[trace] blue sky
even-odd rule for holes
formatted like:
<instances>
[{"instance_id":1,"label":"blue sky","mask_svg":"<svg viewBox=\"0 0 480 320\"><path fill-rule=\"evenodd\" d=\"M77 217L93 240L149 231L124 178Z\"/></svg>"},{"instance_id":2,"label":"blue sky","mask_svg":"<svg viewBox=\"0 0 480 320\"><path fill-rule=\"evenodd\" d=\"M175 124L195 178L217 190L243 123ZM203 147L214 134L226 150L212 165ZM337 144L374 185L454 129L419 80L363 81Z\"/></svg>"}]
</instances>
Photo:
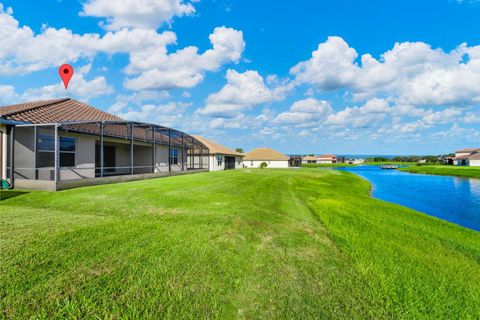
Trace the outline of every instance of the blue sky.
<instances>
[{"instance_id":1,"label":"blue sky","mask_svg":"<svg viewBox=\"0 0 480 320\"><path fill-rule=\"evenodd\" d=\"M196 1L166 0L84 0L14 1L0 0L0 103L6 104L35 99L69 96L129 119L157 123L203 135L231 147L252 148L267 145L285 153L388 154L439 154L465 147L478 147L480 143L480 4L475 1L438 0L434 1L293 1L208 0ZM67 92L62 87L56 68L63 63L73 64L76 73Z\"/></svg>"}]
</instances>

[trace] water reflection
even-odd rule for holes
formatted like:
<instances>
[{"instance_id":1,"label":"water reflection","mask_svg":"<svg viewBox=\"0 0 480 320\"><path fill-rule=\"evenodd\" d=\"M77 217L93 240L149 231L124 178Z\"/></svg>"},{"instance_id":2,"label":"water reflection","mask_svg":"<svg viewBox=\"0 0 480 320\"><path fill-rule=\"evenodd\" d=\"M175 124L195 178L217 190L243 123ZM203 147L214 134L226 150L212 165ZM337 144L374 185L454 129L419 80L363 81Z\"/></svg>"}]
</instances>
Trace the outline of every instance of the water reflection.
<instances>
[{"instance_id":1,"label":"water reflection","mask_svg":"<svg viewBox=\"0 0 480 320\"><path fill-rule=\"evenodd\" d=\"M480 231L480 179L475 179L417 174L412 174L395 170L383 170L376 166L361 166L357 167L340 168L343 170L353 172L372 182L373 188L372 195L377 198L387 201L400 204L411 208L469 228Z\"/></svg>"}]
</instances>

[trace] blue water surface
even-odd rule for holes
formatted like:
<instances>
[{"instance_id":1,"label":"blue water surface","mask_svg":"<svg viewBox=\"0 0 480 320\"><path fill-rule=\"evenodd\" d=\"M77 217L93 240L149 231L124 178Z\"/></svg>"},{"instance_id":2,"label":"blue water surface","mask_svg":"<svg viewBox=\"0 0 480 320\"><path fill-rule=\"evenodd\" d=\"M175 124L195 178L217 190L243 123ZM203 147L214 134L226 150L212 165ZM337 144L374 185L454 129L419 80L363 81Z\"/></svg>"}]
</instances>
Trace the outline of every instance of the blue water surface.
<instances>
[{"instance_id":1,"label":"blue water surface","mask_svg":"<svg viewBox=\"0 0 480 320\"><path fill-rule=\"evenodd\" d=\"M468 228L480 231L480 179L474 179L445 176L440 176L420 174L413 174L396 170L384 170L377 166L358 166L356 167L339 168L339 170L345 170L356 174L368 180L373 186L372 195L377 198L402 205Z\"/></svg>"}]
</instances>

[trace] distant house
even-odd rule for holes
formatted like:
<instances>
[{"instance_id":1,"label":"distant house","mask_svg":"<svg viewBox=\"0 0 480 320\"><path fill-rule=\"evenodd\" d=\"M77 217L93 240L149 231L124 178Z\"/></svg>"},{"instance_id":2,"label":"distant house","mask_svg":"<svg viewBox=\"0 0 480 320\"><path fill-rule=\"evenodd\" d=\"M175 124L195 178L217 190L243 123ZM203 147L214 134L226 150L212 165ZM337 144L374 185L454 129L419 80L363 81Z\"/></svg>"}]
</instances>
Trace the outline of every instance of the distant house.
<instances>
[{"instance_id":1,"label":"distant house","mask_svg":"<svg viewBox=\"0 0 480 320\"><path fill-rule=\"evenodd\" d=\"M364 159L360 158L356 159L347 159L346 158L345 163L350 164L362 164L366 161Z\"/></svg>"},{"instance_id":2,"label":"distant house","mask_svg":"<svg viewBox=\"0 0 480 320\"><path fill-rule=\"evenodd\" d=\"M316 164L317 162L317 158L313 156L306 156L302 158L302 164Z\"/></svg>"},{"instance_id":3,"label":"distant house","mask_svg":"<svg viewBox=\"0 0 480 320\"><path fill-rule=\"evenodd\" d=\"M262 162L266 162L269 168L289 168L289 157L277 151L270 148L257 148L245 154L244 163L245 167L254 168L258 168Z\"/></svg>"},{"instance_id":4,"label":"distant house","mask_svg":"<svg viewBox=\"0 0 480 320\"><path fill-rule=\"evenodd\" d=\"M243 167L243 159L245 155L234 150L228 148L211 140L205 138L200 136L192 136L199 141L209 149L209 171L218 171L234 169L241 168Z\"/></svg>"},{"instance_id":5,"label":"distant house","mask_svg":"<svg viewBox=\"0 0 480 320\"><path fill-rule=\"evenodd\" d=\"M465 148L467 149L463 149L455 151L455 156L453 159L453 164L457 166L480 166L480 148Z\"/></svg>"},{"instance_id":6,"label":"distant house","mask_svg":"<svg viewBox=\"0 0 480 320\"><path fill-rule=\"evenodd\" d=\"M317 163L322 164L326 164L337 163L337 157L334 155L328 154L324 154L326 155L321 155L316 157L316 159Z\"/></svg>"}]
</instances>

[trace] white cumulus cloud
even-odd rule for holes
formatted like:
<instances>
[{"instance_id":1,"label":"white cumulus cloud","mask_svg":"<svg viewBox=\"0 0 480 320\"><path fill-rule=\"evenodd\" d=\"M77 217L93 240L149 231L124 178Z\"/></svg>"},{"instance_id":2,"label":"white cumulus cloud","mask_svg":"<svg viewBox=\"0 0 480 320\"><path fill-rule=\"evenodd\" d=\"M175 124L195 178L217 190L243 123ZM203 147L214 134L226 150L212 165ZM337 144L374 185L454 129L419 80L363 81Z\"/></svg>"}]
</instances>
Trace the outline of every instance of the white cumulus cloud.
<instances>
[{"instance_id":1,"label":"white cumulus cloud","mask_svg":"<svg viewBox=\"0 0 480 320\"><path fill-rule=\"evenodd\" d=\"M387 101L375 98L366 102L365 104L359 107L348 107L342 110L328 116L328 124L339 126L350 126L359 128L382 124L382 122L391 110Z\"/></svg>"},{"instance_id":2,"label":"white cumulus cloud","mask_svg":"<svg viewBox=\"0 0 480 320\"><path fill-rule=\"evenodd\" d=\"M82 15L102 18L106 18L106 24L103 25L109 30L118 30L126 27L152 29L156 29L165 23L170 23L172 18L186 15L190 15L195 12L195 8L191 3L180 0L89 0L83 3Z\"/></svg>"},{"instance_id":3,"label":"white cumulus cloud","mask_svg":"<svg viewBox=\"0 0 480 320\"><path fill-rule=\"evenodd\" d=\"M226 74L227 84L219 91L210 95L207 99L205 108L196 110L198 114L222 118L232 118L244 111L252 108L257 105L275 101L279 101L284 98L285 88L281 87L277 87L271 88L267 86L262 76L256 71L250 70L242 73L229 69Z\"/></svg>"},{"instance_id":4,"label":"white cumulus cloud","mask_svg":"<svg viewBox=\"0 0 480 320\"><path fill-rule=\"evenodd\" d=\"M276 118L276 122L283 124L289 124L306 127L309 126L316 126L322 124L333 111L333 110L329 102L323 100L319 100L312 98L308 98L303 100L298 101L293 104L288 111L280 113Z\"/></svg>"},{"instance_id":5,"label":"white cumulus cloud","mask_svg":"<svg viewBox=\"0 0 480 320\"><path fill-rule=\"evenodd\" d=\"M242 32L235 29L224 27L217 27L209 37L213 47L201 54L198 53L198 48L194 46L187 47L169 54L166 46L153 46L132 52L130 55L130 63L126 69L127 73L132 75L139 74L137 77L127 79L124 84L126 88L132 90L155 89L188 88L192 88L203 80L205 72L210 71L215 71L224 64L238 62L245 48L245 44Z\"/></svg>"},{"instance_id":6,"label":"white cumulus cloud","mask_svg":"<svg viewBox=\"0 0 480 320\"><path fill-rule=\"evenodd\" d=\"M410 42L396 43L392 49L382 54L378 60L370 54L364 54L359 58L355 49L350 47L341 37L329 37L326 42L320 44L310 59L299 63L290 70L296 84L304 84L311 85L322 92L336 90L348 90L353 92L354 99L364 101L374 97L385 96L399 104L422 105L451 105L456 104L460 106L480 103L480 69L480 46L469 46L463 43L450 52L432 48L429 44L422 42Z\"/></svg>"}]
</instances>

